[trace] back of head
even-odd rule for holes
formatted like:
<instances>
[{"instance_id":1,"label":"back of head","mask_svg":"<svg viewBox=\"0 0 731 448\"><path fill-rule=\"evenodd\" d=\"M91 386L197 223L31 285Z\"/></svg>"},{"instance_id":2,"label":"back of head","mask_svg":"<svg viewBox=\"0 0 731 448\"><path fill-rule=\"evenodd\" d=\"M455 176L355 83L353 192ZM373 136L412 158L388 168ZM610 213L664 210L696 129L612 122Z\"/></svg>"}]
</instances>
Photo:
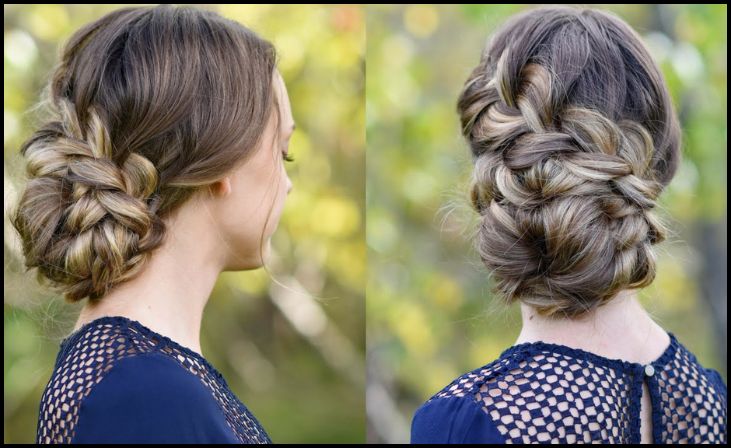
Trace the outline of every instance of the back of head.
<instances>
[{"instance_id":1,"label":"back of head","mask_svg":"<svg viewBox=\"0 0 731 448\"><path fill-rule=\"evenodd\" d=\"M39 128L20 148L27 161L28 182L10 219L20 235L27 268L38 268L39 279L47 278L71 301L102 297L112 286L138 274L153 250L162 244L166 230L163 219L204 187L214 183L248 158L256 148L274 109L273 77L277 58L273 46L245 27L212 12L195 8L164 5L118 9L78 30L65 45L46 92L54 118Z\"/></svg>"},{"instance_id":2,"label":"back of head","mask_svg":"<svg viewBox=\"0 0 731 448\"><path fill-rule=\"evenodd\" d=\"M526 11L511 18L492 38L459 97L458 106L464 135L470 145L475 163L471 196L473 205L482 217L476 245L483 261L494 274L498 291L510 302L517 300L532 306L543 316L577 317L613 299L622 290L648 286L656 276L652 245L663 241L666 232L651 211L661 191L673 177L680 159L680 128L662 75L638 36L624 21L607 12L569 7L547 7Z\"/></svg>"}]
</instances>

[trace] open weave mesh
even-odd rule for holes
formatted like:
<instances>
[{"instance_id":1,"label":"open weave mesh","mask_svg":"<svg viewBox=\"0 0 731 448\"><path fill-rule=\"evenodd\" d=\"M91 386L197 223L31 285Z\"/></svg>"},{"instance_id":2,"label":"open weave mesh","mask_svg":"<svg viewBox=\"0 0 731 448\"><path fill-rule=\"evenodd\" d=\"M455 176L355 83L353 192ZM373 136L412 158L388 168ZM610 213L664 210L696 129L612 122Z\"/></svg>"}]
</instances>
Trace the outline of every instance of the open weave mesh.
<instances>
[{"instance_id":1,"label":"open weave mesh","mask_svg":"<svg viewBox=\"0 0 731 448\"><path fill-rule=\"evenodd\" d=\"M36 443L70 443L73 439L79 415L80 404L118 361L124 358L150 352L161 353L173 359L183 368L193 373L212 394L225 416L227 423L242 443L271 443L269 437L252 414L231 391L222 375L199 354L153 331L136 321L119 316L97 318L61 342L54 370L41 398Z\"/></svg>"},{"instance_id":2,"label":"open weave mesh","mask_svg":"<svg viewBox=\"0 0 731 448\"><path fill-rule=\"evenodd\" d=\"M640 443L640 408L643 380L648 385L651 400L654 443L726 443L726 387L716 371L703 368L692 354L670 333L671 344L659 359L648 366L604 358L582 350L540 342L518 344L508 349L495 361L459 377L432 397L428 401L461 397L474 400L491 419L507 443Z\"/></svg>"}]
</instances>

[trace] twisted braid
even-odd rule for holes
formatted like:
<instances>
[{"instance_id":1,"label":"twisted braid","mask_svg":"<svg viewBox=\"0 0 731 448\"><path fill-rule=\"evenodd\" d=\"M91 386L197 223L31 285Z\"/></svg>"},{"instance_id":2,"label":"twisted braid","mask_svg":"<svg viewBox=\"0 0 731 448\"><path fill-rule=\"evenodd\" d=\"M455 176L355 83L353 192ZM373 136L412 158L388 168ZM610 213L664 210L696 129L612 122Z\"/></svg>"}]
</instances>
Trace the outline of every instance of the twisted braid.
<instances>
[{"instance_id":1,"label":"twisted braid","mask_svg":"<svg viewBox=\"0 0 731 448\"><path fill-rule=\"evenodd\" d=\"M35 267L63 291L67 300L76 301L88 296L92 299L100 298L112 286L137 274L154 249L162 243L165 225L156 214L158 203L157 197L151 197L158 183L157 170L149 160L139 154L131 153L120 167L112 159L112 144L102 118L92 107L88 112L89 127L83 132L73 106L69 101L62 99L58 103L61 120L50 123L29 140L23 150L27 160L26 171L29 181L21 199L18 217L26 252L26 266Z\"/></svg>"},{"instance_id":2,"label":"twisted braid","mask_svg":"<svg viewBox=\"0 0 731 448\"><path fill-rule=\"evenodd\" d=\"M79 28L65 43L44 94L44 106L51 106L52 116L21 145L20 151L27 159L28 181L9 219L20 236L27 269L36 268L40 282L48 278L69 302L101 299L113 286L137 275L164 238L165 220L194 197L201 194L250 157L259 148L275 103L273 77L276 70L276 51L272 44L237 22L197 7L165 5L119 8Z\"/></svg>"},{"instance_id":3,"label":"twisted braid","mask_svg":"<svg viewBox=\"0 0 731 448\"><path fill-rule=\"evenodd\" d=\"M560 77L546 58L532 58L516 73L514 47L507 45L501 53L488 52L467 82L458 103L464 135L470 143L475 163L470 200L482 217L476 245L482 259L495 276L497 289L509 301L522 300L544 315L578 316L607 302L623 289L648 286L655 278L655 259L651 246L664 240L666 231L652 211L664 184L658 178L654 156L657 150L653 136L643 123L611 110L600 110L595 102L587 105L571 101L565 90L571 81Z\"/></svg>"}]
</instances>

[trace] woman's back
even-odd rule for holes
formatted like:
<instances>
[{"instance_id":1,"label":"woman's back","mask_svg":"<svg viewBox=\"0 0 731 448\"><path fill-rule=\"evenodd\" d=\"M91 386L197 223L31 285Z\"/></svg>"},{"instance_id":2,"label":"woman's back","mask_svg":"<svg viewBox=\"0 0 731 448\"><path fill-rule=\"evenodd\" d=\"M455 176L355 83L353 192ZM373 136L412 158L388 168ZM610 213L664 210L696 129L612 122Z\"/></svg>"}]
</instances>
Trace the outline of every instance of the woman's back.
<instances>
[{"instance_id":1,"label":"woman's back","mask_svg":"<svg viewBox=\"0 0 731 448\"><path fill-rule=\"evenodd\" d=\"M497 360L461 376L432 397L416 411L412 425L412 443L535 443L539 442L554 443L598 442L609 443L640 443L643 426L641 415L643 383L648 388L651 407L652 443L726 443L726 387L717 371L702 367L694 356L670 333L670 344L658 359L646 365L610 359L562 345L539 342L518 344L504 351Z\"/></svg>"},{"instance_id":2,"label":"woman's back","mask_svg":"<svg viewBox=\"0 0 731 448\"><path fill-rule=\"evenodd\" d=\"M630 443L726 442L726 388L717 372L703 368L693 355L672 336L660 328L640 305L634 292L650 285L658 274L654 246L666 240L667 230L654 211L660 195L674 175L680 162L681 134L679 121L663 75L635 30L614 14L589 8L552 6L527 10L513 17L494 33L462 89L457 104L463 134L470 147L474 164L470 201L479 215L474 247L490 272L495 293L506 303L521 303L523 327L517 343L492 363L461 376L419 408L412 423L412 442L574 443L579 442Z\"/></svg>"}]
</instances>

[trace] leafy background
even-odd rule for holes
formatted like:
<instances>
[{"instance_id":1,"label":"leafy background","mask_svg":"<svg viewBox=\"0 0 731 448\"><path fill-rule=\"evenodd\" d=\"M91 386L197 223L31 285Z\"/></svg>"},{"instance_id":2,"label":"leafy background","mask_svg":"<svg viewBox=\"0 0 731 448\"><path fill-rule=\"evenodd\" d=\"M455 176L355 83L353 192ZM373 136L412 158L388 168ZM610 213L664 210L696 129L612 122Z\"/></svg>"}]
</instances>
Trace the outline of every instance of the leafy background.
<instances>
[{"instance_id":1,"label":"leafy background","mask_svg":"<svg viewBox=\"0 0 731 448\"><path fill-rule=\"evenodd\" d=\"M512 5L305 6L289 5L202 5L240 21L276 44L298 127L290 147L297 161L289 167L294 186L273 243L272 278L264 270L221 274L203 321L202 347L207 358L224 374L235 393L255 412L275 442L350 442L367 441L405 442L415 408L457 375L491 361L516 340L521 323L517 307L505 308L491 300L485 273L465 234L475 219L465 200L470 161L458 127L455 100L490 31L511 15L530 6ZM676 234L659 247L659 276L640 298L661 325L676 334L706 366L719 369L726 380L726 5L596 5L619 14L642 35L665 75L681 117L684 134L684 159L677 175L661 198L661 205ZM33 442L40 396L49 378L60 339L74 326L78 309L38 287L32 274L23 272L20 249L5 217L4 442ZM67 5L5 5L5 93L4 184L6 209L14 201L23 168L17 147L32 131L27 111L35 103L60 45L75 29L121 6ZM366 424L364 304L367 286L367 419ZM365 167L366 128L369 150Z\"/></svg>"},{"instance_id":2,"label":"leafy background","mask_svg":"<svg viewBox=\"0 0 731 448\"><path fill-rule=\"evenodd\" d=\"M509 16L532 6L518 5L369 5L366 9L367 42L366 121L368 147L366 200L368 261L367 310L367 406L369 442L408 442L411 417L418 406L457 376L492 361L517 339L521 326L519 306L505 307L492 300L486 274L466 235L475 219L467 204L467 180L472 166L467 146L461 139L455 101L472 68L477 64L488 35ZM652 285L641 292L641 301L659 323L678 337L706 367L718 368L726 379L726 5L595 5L618 14L641 34L665 75L683 124L683 164L659 203L675 234L658 248L658 276Z\"/></svg>"},{"instance_id":3,"label":"leafy background","mask_svg":"<svg viewBox=\"0 0 731 448\"><path fill-rule=\"evenodd\" d=\"M244 24L276 45L280 57L279 68L287 84L297 128L289 148L297 161L287 166L295 189L290 193L279 228L272 241L271 276L264 270L222 274L214 289L202 323L202 350L208 360L224 375L235 394L252 410L275 442L337 443L365 440L364 353L365 238L364 193L365 183L364 78L365 27L364 8L357 5L334 6L294 5L198 5ZM7 211L16 199L25 166L17 148L33 132L29 110L36 103L62 43L79 27L123 6L117 5L4 5L4 159L5 213L4 276L4 442L32 443L35 439L40 397L52 371L60 340L72 330L81 305L70 305L37 285L33 272L25 273L18 240L7 220Z\"/></svg>"}]
</instances>

